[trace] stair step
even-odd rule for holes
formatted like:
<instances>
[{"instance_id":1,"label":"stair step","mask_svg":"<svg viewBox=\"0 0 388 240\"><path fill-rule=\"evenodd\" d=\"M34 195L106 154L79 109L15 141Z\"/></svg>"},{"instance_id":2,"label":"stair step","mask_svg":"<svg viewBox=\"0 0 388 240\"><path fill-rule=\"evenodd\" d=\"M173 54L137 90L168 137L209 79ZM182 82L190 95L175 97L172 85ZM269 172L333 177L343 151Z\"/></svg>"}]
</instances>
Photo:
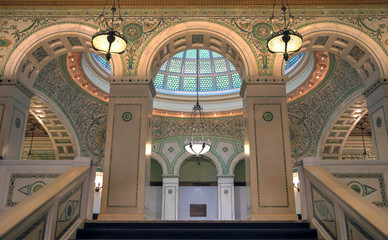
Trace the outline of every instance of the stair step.
<instances>
[{"instance_id":1,"label":"stair step","mask_svg":"<svg viewBox=\"0 0 388 240\"><path fill-rule=\"evenodd\" d=\"M175 240L192 239L200 239L204 240L217 239L237 239L241 240L264 239L298 239L317 240L317 231L309 228L309 223L304 221L276 222L259 222L237 221L224 222L224 221L201 222L177 221L124 221L120 222L106 221L85 221L84 228L77 231L77 239L113 239L150 240L171 239Z\"/></svg>"},{"instance_id":2,"label":"stair step","mask_svg":"<svg viewBox=\"0 0 388 240\"><path fill-rule=\"evenodd\" d=\"M282 222L278 223L267 222L259 223L255 222L245 223L234 223L228 222L224 223L220 222L212 222L208 223L204 222L197 223L187 222L158 222L160 223L152 222L104 222L99 223L91 222L85 222L84 227L86 229L127 229L131 228L142 229L184 229L232 229L266 229L270 228L275 229L298 229L309 228L309 223L305 222L294 222L286 223Z\"/></svg>"},{"instance_id":3,"label":"stair step","mask_svg":"<svg viewBox=\"0 0 388 240\"><path fill-rule=\"evenodd\" d=\"M286 238L291 239L302 239L311 238L316 236L316 231L308 229L246 229L242 230L230 229L194 229L196 230L188 229L108 229L79 229L77 236L78 239L90 238L99 239L183 239L248 239L282 239Z\"/></svg>"}]
</instances>

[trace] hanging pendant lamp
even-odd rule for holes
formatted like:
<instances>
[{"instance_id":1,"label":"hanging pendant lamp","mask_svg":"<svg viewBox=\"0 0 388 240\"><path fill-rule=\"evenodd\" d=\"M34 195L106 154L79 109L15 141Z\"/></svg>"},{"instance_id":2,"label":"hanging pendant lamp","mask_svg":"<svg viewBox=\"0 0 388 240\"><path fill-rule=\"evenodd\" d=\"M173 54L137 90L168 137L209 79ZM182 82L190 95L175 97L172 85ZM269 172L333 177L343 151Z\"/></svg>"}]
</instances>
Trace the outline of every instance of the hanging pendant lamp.
<instances>
[{"instance_id":1,"label":"hanging pendant lamp","mask_svg":"<svg viewBox=\"0 0 388 240\"><path fill-rule=\"evenodd\" d=\"M210 150L211 144L207 136L206 126L204 122L204 118L203 107L199 103L199 69L200 71L199 64L199 49L197 49L196 55L197 68L196 87L197 95L196 104L192 107L191 120L188 132L185 143L185 150L191 154L197 157L206 153Z\"/></svg>"},{"instance_id":2,"label":"hanging pendant lamp","mask_svg":"<svg viewBox=\"0 0 388 240\"><path fill-rule=\"evenodd\" d=\"M119 15L118 20L119 24L123 21L120 14L120 9L119 0L114 0L113 0L113 4L111 9L112 15L111 19L109 24L109 18L108 21L108 28L104 30L100 30L92 36L92 47L97 51L102 53L106 55L106 59L109 61L112 53L116 54L120 54L124 52L127 46L127 41L121 33L114 29L114 25L116 9L116 1L118 2ZM105 8L108 1L107 0L104 6L103 12L100 16L100 19L104 25L105 21Z\"/></svg>"},{"instance_id":3,"label":"hanging pendant lamp","mask_svg":"<svg viewBox=\"0 0 388 240\"><path fill-rule=\"evenodd\" d=\"M302 45L303 41L302 35L296 31L289 28L290 25L294 18L290 12L290 8L287 1L287 8L284 4L283 0L282 1L282 6L281 8L283 16L283 22L284 26L281 30L273 33L267 40L267 49L272 53L282 53L285 61L288 61L289 57L289 54L295 52L299 51ZM271 21L275 20L274 19L274 11L276 0L274 0L273 8L273 12L271 17ZM289 18L287 21L286 12L288 8Z\"/></svg>"}]
</instances>

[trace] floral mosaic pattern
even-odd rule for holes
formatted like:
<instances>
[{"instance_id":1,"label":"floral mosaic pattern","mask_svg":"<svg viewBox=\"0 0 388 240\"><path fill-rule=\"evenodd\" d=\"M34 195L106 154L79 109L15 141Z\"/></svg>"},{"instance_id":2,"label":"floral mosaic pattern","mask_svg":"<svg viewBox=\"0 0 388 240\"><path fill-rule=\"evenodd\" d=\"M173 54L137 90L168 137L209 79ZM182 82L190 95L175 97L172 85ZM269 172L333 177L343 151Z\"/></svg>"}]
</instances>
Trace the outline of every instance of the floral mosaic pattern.
<instances>
[{"instance_id":1,"label":"floral mosaic pattern","mask_svg":"<svg viewBox=\"0 0 388 240\"><path fill-rule=\"evenodd\" d=\"M195 20L215 22L231 29L236 32L245 39L256 56L261 75L266 75L271 72L273 59L265 47L265 39L269 34L271 30L275 30L281 26L280 15L275 24L271 25L268 18L272 12L272 7L259 9L233 8L229 9L205 8L200 10L192 8L170 9L166 8L160 9L151 8L141 9L122 8L121 11L124 21L120 28L128 40L129 45L123 57L125 75L136 75L138 61L142 53L151 39L167 28L176 24ZM100 9L40 9L36 10L26 9L8 9L1 9L0 28L2 35L0 39L0 58L7 61L0 61L0 75L4 70L5 64L18 45L29 36L37 31L53 25L67 23L78 23L98 28L100 24L99 19ZM385 42L388 37L386 21L387 11L377 8L353 8L344 9L339 7L326 9L316 8L299 8L292 10L295 17L295 27L298 28L319 22L331 22L348 25L362 31L373 39L388 53L388 46ZM68 40L73 45L80 44L73 37Z\"/></svg>"},{"instance_id":2,"label":"floral mosaic pattern","mask_svg":"<svg viewBox=\"0 0 388 240\"><path fill-rule=\"evenodd\" d=\"M323 127L333 111L348 95L362 86L362 82L361 78L354 68L346 61L337 59L337 67L331 78L329 79L323 87L317 90L310 96L289 105L289 118L291 126L290 128L292 149L292 156L294 160L300 159L306 156L312 156L316 154L316 146Z\"/></svg>"},{"instance_id":3,"label":"floral mosaic pattern","mask_svg":"<svg viewBox=\"0 0 388 240\"><path fill-rule=\"evenodd\" d=\"M75 89L65 80L61 74L58 60L52 60L40 73L33 87L43 92L51 98L61 108L72 124L74 129L77 133L79 139L81 151L81 156L89 157L96 160L103 161L104 151L103 149L105 141L105 130L107 115L107 106L96 102L86 97Z\"/></svg>"},{"instance_id":4,"label":"floral mosaic pattern","mask_svg":"<svg viewBox=\"0 0 388 240\"><path fill-rule=\"evenodd\" d=\"M153 127L152 136L153 140L155 140L167 137L178 136L187 136L187 129L189 129L189 125L191 124L190 119L172 118L154 116L153 121ZM237 117L223 118L216 118L208 119L206 129L209 135L216 136L221 136L230 137L241 140L243 139L243 119L241 115Z\"/></svg>"}]
</instances>

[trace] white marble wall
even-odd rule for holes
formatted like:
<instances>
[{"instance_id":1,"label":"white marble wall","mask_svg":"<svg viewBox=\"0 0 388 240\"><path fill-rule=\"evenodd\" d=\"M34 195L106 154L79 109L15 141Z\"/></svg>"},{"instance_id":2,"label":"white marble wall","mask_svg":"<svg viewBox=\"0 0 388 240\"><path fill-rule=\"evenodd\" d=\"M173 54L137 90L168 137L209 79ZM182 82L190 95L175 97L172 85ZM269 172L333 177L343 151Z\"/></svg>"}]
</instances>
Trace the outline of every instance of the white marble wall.
<instances>
[{"instance_id":1,"label":"white marble wall","mask_svg":"<svg viewBox=\"0 0 388 240\"><path fill-rule=\"evenodd\" d=\"M218 186L179 186L179 203L178 220L218 220L218 205L217 196ZM207 217L190 217L190 204L207 204Z\"/></svg>"}]
</instances>

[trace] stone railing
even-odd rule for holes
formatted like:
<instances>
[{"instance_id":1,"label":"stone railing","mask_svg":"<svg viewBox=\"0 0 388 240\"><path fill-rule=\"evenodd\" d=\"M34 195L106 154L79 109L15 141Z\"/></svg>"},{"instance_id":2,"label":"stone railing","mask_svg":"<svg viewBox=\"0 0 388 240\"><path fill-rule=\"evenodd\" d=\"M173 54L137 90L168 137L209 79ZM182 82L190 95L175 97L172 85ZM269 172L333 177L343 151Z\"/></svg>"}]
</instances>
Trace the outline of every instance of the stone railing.
<instances>
[{"instance_id":1,"label":"stone railing","mask_svg":"<svg viewBox=\"0 0 388 240\"><path fill-rule=\"evenodd\" d=\"M311 161L311 159L306 159L300 163L299 171L302 207L302 217L309 220L323 238L328 239L388 239L388 214L369 200L360 194L361 191L369 191L363 184L356 184L358 188L346 182L346 176L350 178L355 177L349 174L357 174L362 177L366 174L375 174L380 173L384 175L385 167L387 166L385 162L369 161L369 164L364 163L364 167L360 167L362 163L353 164L348 160L348 164L341 166L340 162L329 167L329 162L321 161ZM381 164L380 169L371 170L373 163L377 164ZM342 172L349 175L340 176L336 176Z\"/></svg>"},{"instance_id":2,"label":"stone railing","mask_svg":"<svg viewBox=\"0 0 388 240\"><path fill-rule=\"evenodd\" d=\"M30 161L23 167L22 163L17 160L13 163L10 161L4 161L1 165L0 169L4 172L12 170L6 174L11 178L7 187L15 183L15 179L11 179L13 175L12 171L19 168L28 169L33 172L34 167L27 166L36 164L40 166L41 175L35 175L38 173L26 173L26 187L22 187L16 190L33 194L13 207L8 207L3 210L0 216L0 239L67 239L72 238L75 231L83 222L84 219L92 219L94 182L96 166L90 159L84 158L78 158L73 161L58 161L57 166L50 164L50 161L46 161L46 168L38 161ZM38 185L39 181L46 176L53 177L49 183ZM32 184L29 178L34 175L38 181ZM67 168L67 171L60 173Z\"/></svg>"}]
</instances>

